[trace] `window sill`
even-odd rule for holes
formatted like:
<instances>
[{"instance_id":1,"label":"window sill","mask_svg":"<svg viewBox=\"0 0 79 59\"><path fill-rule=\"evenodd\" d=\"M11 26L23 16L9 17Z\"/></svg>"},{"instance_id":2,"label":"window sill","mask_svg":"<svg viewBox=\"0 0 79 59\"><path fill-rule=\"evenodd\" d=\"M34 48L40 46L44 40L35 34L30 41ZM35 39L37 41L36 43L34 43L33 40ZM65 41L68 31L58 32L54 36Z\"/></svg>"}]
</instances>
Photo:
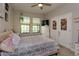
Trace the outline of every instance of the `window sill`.
<instances>
[{"instance_id":1,"label":"window sill","mask_svg":"<svg viewBox=\"0 0 79 59\"><path fill-rule=\"evenodd\" d=\"M20 35L21 37L26 36L30 36L41 35L41 33L20 33Z\"/></svg>"}]
</instances>

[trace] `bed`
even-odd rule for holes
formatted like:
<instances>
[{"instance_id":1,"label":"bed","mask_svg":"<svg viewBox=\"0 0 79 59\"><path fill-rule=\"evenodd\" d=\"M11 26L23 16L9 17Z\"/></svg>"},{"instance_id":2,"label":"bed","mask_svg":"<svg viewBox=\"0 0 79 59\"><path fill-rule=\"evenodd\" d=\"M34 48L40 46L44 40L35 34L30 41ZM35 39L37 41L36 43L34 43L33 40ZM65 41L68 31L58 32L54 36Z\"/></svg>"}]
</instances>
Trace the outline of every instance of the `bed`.
<instances>
[{"instance_id":1,"label":"bed","mask_svg":"<svg viewBox=\"0 0 79 59\"><path fill-rule=\"evenodd\" d=\"M39 35L35 36L31 36L21 37L21 40L19 44L15 46L16 48L17 49L13 52L3 52L2 50L1 55L2 56L46 56L53 55L58 53L59 47L57 43L53 40L49 38L41 36L42 35Z\"/></svg>"}]
</instances>

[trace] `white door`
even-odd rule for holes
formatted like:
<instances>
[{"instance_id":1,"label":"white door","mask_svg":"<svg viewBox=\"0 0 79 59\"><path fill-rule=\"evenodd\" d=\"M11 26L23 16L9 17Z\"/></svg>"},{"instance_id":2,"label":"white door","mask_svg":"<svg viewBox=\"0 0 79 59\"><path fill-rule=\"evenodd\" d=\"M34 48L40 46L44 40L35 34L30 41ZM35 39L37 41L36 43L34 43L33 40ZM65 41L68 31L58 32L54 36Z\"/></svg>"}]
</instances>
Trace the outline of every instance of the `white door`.
<instances>
[{"instance_id":1,"label":"white door","mask_svg":"<svg viewBox=\"0 0 79 59\"><path fill-rule=\"evenodd\" d=\"M58 18L59 20L59 24L60 22L59 26L60 28L58 32L59 36L58 34L59 39L58 37L58 42L62 45L70 49L72 49L72 14L65 14L67 15L63 15ZM61 27L62 26L61 23L62 20L60 19L64 19L67 20L67 30L62 30Z\"/></svg>"},{"instance_id":2,"label":"white door","mask_svg":"<svg viewBox=\"0 0 79 59\"><path fill-rule=\"evenodd\" d=\"M54 39L60 44L66 47L71 49L72 47L72 14L71 13L63 15L53 18L51 22L51 31L50 34L51 32L51 37ZM66 19L67 21L67 30L61 30L61 19ZM55 31L52 27L54 26L52 24L53 20L56 20L57 24L57 29Z\"/></svg>"}]
</instances>

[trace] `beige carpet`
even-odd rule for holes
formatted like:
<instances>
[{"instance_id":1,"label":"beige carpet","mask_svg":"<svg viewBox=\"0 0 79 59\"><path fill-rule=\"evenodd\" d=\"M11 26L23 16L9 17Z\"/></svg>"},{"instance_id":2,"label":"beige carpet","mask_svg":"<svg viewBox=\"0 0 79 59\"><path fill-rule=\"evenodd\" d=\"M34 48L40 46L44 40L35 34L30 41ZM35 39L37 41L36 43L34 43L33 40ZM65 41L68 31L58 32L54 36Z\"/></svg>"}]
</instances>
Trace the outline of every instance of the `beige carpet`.
<instances>
[{"instance_id":1,"label":"beige carpet","mask_svg":"<svg viewBox=\"0 0 79 59\"><path fill-rule=\"evenodd\" d=\"M73 52L66 48L62 46L60 46L60 50L59 51L58 56L74 56L74 52Z\"/></svg>"}]
</instances>

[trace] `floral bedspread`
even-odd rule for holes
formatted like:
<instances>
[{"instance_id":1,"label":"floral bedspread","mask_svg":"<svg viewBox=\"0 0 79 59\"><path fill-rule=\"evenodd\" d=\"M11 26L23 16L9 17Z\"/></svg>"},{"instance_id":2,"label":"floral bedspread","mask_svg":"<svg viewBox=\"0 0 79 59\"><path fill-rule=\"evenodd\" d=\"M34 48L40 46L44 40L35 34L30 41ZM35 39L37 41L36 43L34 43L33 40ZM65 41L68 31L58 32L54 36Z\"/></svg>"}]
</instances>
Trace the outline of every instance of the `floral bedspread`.
<instances>
[{"instance_id":1,"label":"floral bedspread","mask_svg":"<svg viewBox=\"0 0 79 59\"><path fill-rule=\"evenodd\" d=\"M18 48L14 51L16 52L3 52L2 51L1 56L41 56L43 53L52 51L56 51L58 49L58 45L53 42L46 42L48 43L44 43L39 45L29 46L28 48L24 47L22 48Z\"/></svg>"}]
</instances>

